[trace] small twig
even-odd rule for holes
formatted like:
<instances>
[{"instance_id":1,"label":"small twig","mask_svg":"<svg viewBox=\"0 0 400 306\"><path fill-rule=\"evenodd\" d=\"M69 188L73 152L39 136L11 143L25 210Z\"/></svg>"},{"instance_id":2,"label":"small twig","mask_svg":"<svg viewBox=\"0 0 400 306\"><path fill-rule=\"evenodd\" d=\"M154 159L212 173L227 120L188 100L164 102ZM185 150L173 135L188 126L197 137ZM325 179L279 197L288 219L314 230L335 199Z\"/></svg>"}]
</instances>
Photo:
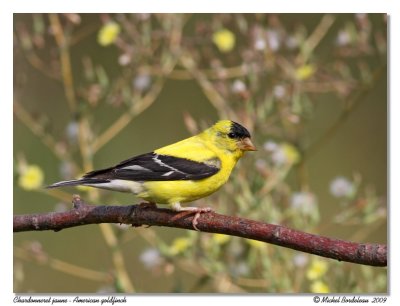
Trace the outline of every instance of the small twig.
<instances>
[{"instance_id":1,"label":"small twig","mask_svg":"<svg viewBox=\"0 0 400 306\"><path fill-rule=\"evenodd\" d=\"M79 134L78 132L79 147L82 158L83 164L83 168L84 172L87 172L93 169L93 156L92 147L90 141L90 129L89 125L88 120L86 117L82 117L79 121Z\"/></svg>"},{"instance_id":2,"label":"small twig","mask_svg":"<svg viewBox=\"0 0 400 306\"><path fill-rule=\"evenodd\" d=\"M304 153L302 162L309 160L311 156L317 152L324 144L332 138L337 131L348 118L353 111L364 101L364 97L369 93L371 89L375 87L377 82L382 76L384 71L386 71L386 65L382 65L375 70L373 74L373 81L363 86L350 97L346 104L346 106L333 124L313 143L307 148Z\"/></svg>"},{"instance_id":3,"label":"small twig","mask_svg":"<svg viewBox=\"0 0 400 306\"><path fill-rule=\"evenodd\" d=\"M66 150L60 149L60 146L56 142L52 136L46 132L43 126L39 124L37 120L35 120L27 110L19 103L17 99L15 99L13 105L14 113L19 120L35 135L41 140L44 145L48 147L51 152L61 161L67 161L73 164L74 168L78 166L71 160L71 158Z\"/></svg>"},{"instance_id":4,"label":"small twig","mask_svg":"<svg viewBox=\"0 0 400 306\"><path fill-rule=\"evenodd\" d=\"M62 202L67 203L70 201L70 194L60 189L48 189L40 188L36 190L35 191L57 199Z\"/></svg>"},{"instance_id":5,"label":"small twig","mask_svg":"<svg viewBox=\"0 0 400 306\"><path fill-rule=\"evenodd\" d=\"M87 38L89 36L96 32L99 28L99 24L95 23L84 26L84 27L81 28L71 36L70 42L70 46L72 46L76 45L80 42Z\"/></svg>"},{"instance_id":6,"label":"small twig","mask_svg":"<svg viewBox=\"0 0 400 306\"><path fill-rule=\"evenodd\" d=\"M106 224L102 223L104 224L100 224L100 229L105 239L107 244L111 250L112 259L116 272L116 276L121 285L124 289L124 292L128 292L132 293L137 292L132 282L126 266L124 258L121 250L119 244L117 237L115 233L112 229L111 224Z\"/></svg>"},{"instance_id":7,"label":"small twig","mask_svg":"<svg viewBox=\"0 0 400 306\"><path fill-rule=\"evenodd\" d=\"M198 227L203 232L218 233L257 240L337 260L373 266L387 266L387 246L382 244L364 243L357 243L320 236L299 231L278 225L269 224L242 218L222 215L211 212L200 215ZM99 206L87 205L76 194L73 198L74 207L71 211L57 213L53 212L43 214L14 216L14 232L51 230L58 231L63 229L82 225L106 223L122 223L137 226L147 225L152 226L163 226L193 230L192 220L194 215L186 215L181 218L174 218L178 213L168 209L162 209L154 207L137 205L125 206Z\"/></svg>"},{"instance_id":8,"label":"small twig","mask_svg":"<svg viewBox=\"0 0 400 306\"><path fill-rule=\"evenodd\" d=\"M63 273L89 280L100 282L106 281L110 282L113 278L112 274L105 272L101 272L83 267L73 264L69 263L65 261L45 256L45 260L36 258L28 251L17 246L14 250L14 255L18 258L27 261L35 261L40 264L45 264L57 271L63 272Z\"/></svg>"},{"instance_id":9,"label":"small twig","mask_svg":"<svg viewBox=\"0 0 400 306\"><path fill-rule=\"evenodd\" d=\"M96 152L118 134L136 117L152 105L158 97L165 83L165 78L159 78L152 87L150 91L142 98L133 97L131 103L130 109L119 117L111 126L100 135L97 138L94 142L92 148L92 155ZM172 57L160 68L160 75L166 77L173 71L178 61L182 31L182 25L176 25L172 31L170 41L170 46L173 51Z\"/></svg>"},{"instance_id":10,"label":"small twig","mask_svg":"<svg viewBox=\"0 0 400 306\"><path fill-rule=\"evenodd\" d=\"M74 112L76 111L76 100L74 87L73 80L72 67L69 49L69 43L65 34L59 18L58 14L49 14L49 20L54 32L55 40L59 48L60 53L60 57L61 69L64 87L65 92L68 103L71 111Z\"/></svg>"},{"instance_id":11,"label":"small twig","mask_svg":"<svg viewBox=\"0 0 400 306\"><path fill-rule=\"evenodd\" d=\"M139 101L132 102L132 106L129 111L124 113L109 127L100 135L97 138L93 143L92 150L92 155L96 152L106 144L124 129L132 120L132 119L138 115L151 105L156 99L161 91L163 87L164 82L161 78L156 84L154 84L150 92Z\"/></svg>"},{"instance_id":12,"label":"small twig","mask_svg":"<svg viewBox=\"0 0 400 306\"><path fill-rule=\"evenodd\" d=\"M35 120L25 109L18 101L14 99L13 108L14 113L18 119L40 139L41 139L44 144L48 147L53 154L61 160L65 160L65 155L56 148L58 148L57 144L54 139L51 135L46 133L44 127Z\"/></svg>"},{"instance_id":13,"label":"small twig","mask_svg":"<svg viewBox=\"0 0 400 306\"><path fill-rule=\"evenodd\" d=\"M245 76L249 73L250 68L245 64L240 65L231 67L222 67L218 69L208 68L210 69L199 69L200 73L204 75L210 80L219 80L237 78ZM193 74L189 70L176 68L169 74L164 76L170 79L181 80L193 80L194 78ZM142 71L148 74L156 76L163 75L163 70L157 67L145 66L146 67L141 67Z\"/></svg>"},{"instance_id":14,"label":"small twig","mask_svg":"<svg viewBox=\"0 0 400 306\"><path fill-rule=\"evenodd\" d=\"M58 73L55 72L55 71L48 67L46 65L40 58L32 49L31 51L27 52L25 52L25 55L28 61L33 67L46 76L50 78L55 80L60 81L60 77Z\"/></svg>"},{"instance_id":15,"label":"small twig","mask_svg":"<svg viewBox=\"0 0 400 306\"><path fill-rule=\"evenodd\" d=\"M302 52L300 52L296 60L298 62L300 61L307 62L314 49L315 49L322 39L327 33L330 28L333 24L335 20L335 17L329 14L325 14L322 18L320 22L316 27L313 32L307 39L304 43L302 47Z\"/></svg>"},{"instance_id":16,"label":"small twig","mask_svg":"<svg viewBox=\"0 0 400 306\"><path fill-rule=\"evenodd\" d=\"M202 88L203 92L210 102L214 107L221 115L221 117L227 117L233 120L237 120L236 115L227 105L226 101L216 89L212 83L202 71L198 69L194 60L190 55L191 54L186 53L185 55L180 58L180 63L189 71L200 86Z\"/></svg>"}]
</instances>

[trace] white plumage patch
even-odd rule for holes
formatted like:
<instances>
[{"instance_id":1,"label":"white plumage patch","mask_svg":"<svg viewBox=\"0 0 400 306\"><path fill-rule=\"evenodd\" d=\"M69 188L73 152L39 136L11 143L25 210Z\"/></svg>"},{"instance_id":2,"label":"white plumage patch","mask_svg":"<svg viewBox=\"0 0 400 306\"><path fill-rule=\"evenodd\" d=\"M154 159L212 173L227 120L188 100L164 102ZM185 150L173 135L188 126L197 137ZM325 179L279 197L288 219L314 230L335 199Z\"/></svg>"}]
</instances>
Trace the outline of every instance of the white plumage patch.
<instances>
[{"instance_id":1,"label":"white plumage patch","mask_svg":"<svg viewBox=\"0 0 400 306\"><path fill-rule=\"evenodd\" d=\"M155 154L153 158L154 161L159 165L163 167L168 167L166 168L173 170L167 173L162 175L165 176L167 176L173 173L174 172L183 173L181 174L185 173L171 166L166 163L165 163L159 159L159 155L157 154Z\"/></svg>"},{"instance_id":2,"label":"white plumage patch","mask_svg":"<svg viewBox=\"0 0 400 306\"><path fill-rule=\"evenodd\" d=\"M170 171L166 173L161 176L168 176L173 174L174 172L175 171Z\"/></svg>"},{"instance_id":3,"label":"white plumage patch","mask_svg":"<svg viewBox=\"0 0 400 306\"><path fill-rule=\"evenodd\" d=\"M129 166L121 168L122 169L130 170L139 171L151 171L151 170L139 165L132 165L130 166Z\"/></svg>"},{"instance_id":4,"label":"white plumage patch","mask_svg":"<svg viewBox=\"0 0 400 306\"><path fill-rule=\"evenodd\" d=\"M84 185L88 186L111 190L136 194L142 193L144 189L142 183L133 181L114 179L116 180L110 180L112 181L106 183L86 184Z\"/></svg>"}]
</instances>

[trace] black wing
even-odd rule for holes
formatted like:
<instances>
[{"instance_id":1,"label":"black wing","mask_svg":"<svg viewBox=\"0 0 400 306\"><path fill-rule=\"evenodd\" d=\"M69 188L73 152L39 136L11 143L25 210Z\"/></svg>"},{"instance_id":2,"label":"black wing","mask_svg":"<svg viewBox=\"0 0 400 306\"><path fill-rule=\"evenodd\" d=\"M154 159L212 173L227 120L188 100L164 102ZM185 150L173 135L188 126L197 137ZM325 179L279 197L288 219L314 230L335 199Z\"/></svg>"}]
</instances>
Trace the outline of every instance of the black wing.
<instances>
[{"instance_id":1,"label":"black wing","mask_svg":"<svg viewBox=\"0 0 400 306\"><path fill-rule=\"evenodd\" d=\"M83 178L113 179L117 179L139 181L159 181L182 180L200 180L212 176L218 172L220 163L219 160L212 160L205 162L198 162L182 158L173 157L173 156L157 154L153 152L137 156L124 161L113 167L105 169L92 171L86 174Z\"/></svg>"}]
</instances>

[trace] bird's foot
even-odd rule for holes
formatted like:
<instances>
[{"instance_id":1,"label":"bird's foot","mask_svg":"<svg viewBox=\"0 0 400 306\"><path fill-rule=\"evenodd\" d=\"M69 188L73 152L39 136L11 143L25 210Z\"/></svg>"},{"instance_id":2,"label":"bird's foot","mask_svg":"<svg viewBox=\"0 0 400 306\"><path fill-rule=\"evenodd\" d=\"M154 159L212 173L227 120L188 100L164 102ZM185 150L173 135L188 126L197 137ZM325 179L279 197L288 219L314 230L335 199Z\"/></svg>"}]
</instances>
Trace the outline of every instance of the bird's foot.
<instances>
[{"instance_id":1,"label":"bird's foot","mask_svg":"<svg viewBox=\"0 0 400 306\"><path fill-rule=\"evenodd\" d=\"M202 213L212 212L213 210L209 207L205 207L203 208L199 208L196 212L195 210L195 215L192 221L193 228L198 231L200 231L197 227L199 216L200 218L201 213Z\"/></svg>"},{"instance_id":2,"label":"bird's foot","mask_svg":"<svg viewBox=\"0 0 400 306\"><path fill-rule=\"evenodd\" d=\"M200 231L197 227L198 223L198 220L201 214L204 213L212 212L213 211L212 208L208 207L200 207L202 208L194 207L181 207L179 203L175 203L171 206L172 208L172 210L179 212L187 212L190 214L195 214L193 219L192 221L192 225L195 230Z\"/></svg>"}]
</instances>

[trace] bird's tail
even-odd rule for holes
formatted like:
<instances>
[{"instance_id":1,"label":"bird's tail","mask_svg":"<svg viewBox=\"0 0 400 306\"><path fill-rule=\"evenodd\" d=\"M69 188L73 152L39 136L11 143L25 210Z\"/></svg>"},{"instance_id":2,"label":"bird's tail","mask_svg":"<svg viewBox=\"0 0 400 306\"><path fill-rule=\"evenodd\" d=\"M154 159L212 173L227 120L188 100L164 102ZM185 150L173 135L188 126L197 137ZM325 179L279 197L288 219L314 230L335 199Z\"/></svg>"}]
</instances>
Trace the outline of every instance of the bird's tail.
<instances>
[{"instance_id":1,"label":"bird's tail","mask_svg":"<svg viewBox=\"0 0 400 306\"><path fill-rule=\"evenodd\" d=\"M48 189L61 187L68 186L90 185L92 185L110 182L109 181L109 180L104 179L88 178L83 178L81 179L74 180L62 181L58 182L45 187L46 188Z\"/></svg>"}]
</instances>

